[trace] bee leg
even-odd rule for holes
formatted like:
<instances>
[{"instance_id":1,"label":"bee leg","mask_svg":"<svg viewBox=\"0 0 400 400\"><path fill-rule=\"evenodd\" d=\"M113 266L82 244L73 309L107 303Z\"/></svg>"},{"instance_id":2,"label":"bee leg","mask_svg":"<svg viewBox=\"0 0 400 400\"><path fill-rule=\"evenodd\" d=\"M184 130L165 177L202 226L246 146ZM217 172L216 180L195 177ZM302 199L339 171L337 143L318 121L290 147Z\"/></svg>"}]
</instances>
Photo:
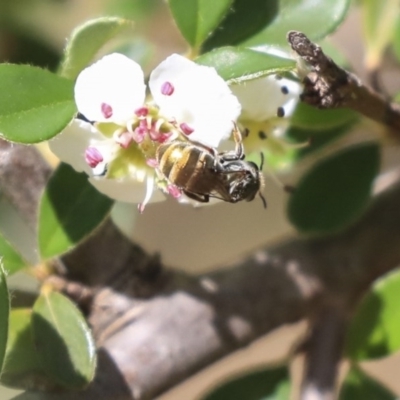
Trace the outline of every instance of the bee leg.
<instances>
[{"instance_id":1,"label":"bee leg","mask_svg":"<svg viewBox=\"0 0 400 400\"><path fill-rule=\"evenodd\" d=\"M233 136L235 141L235 150L221 153L219 155L221 162L230 161L243 160L245 157L244 151L244 147L242 141L242 137L241 133L236 124L234 124Z\"/></svg>"},{"instance_id":2,"label":"bee leg","mask_svg":"<svg viewBox=\"0 0 400 400\"><path fill-rule=\"evenodd\" d=\"M186 196L196 201L204 203L208 203L209 201L209 195L203 194L205 195L202 195L186 191L183 191Z\"/></svg>"},{"instance_id":3,"label":"bee leg","mask_svg":"<svg viewBox=\"0 0 400 400\"><path fill-rule=\"evenodd\" d=\"M242 140L242 136L240 131L235 122L234 124L233 137L234 137L235 143L235 151L237 158L237 159L241 160L244 159L245 154L244 153L244 148Z\"/></svg>"}]
</instances>

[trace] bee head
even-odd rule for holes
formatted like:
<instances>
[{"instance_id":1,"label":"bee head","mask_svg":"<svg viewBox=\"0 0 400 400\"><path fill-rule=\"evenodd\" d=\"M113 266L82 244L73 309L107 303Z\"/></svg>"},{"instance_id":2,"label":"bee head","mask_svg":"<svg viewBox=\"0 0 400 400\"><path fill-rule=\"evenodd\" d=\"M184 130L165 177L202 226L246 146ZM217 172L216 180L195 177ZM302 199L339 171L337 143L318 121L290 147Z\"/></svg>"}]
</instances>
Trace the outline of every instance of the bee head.
<instances>
[{"instance_id":1,"label":"bee head","mask_svg":"<svg viewBox=\"0 0 400 400\"><path fill-rule=\"evenodd\" d=\"M228 162L225 166L226 171L232 172L230 180L229 178L230 195L233 203L241 200L252 201L260 190L263 181L261 173L258 166L253 162L241 160Z\"/></svg>"}]
</instances>

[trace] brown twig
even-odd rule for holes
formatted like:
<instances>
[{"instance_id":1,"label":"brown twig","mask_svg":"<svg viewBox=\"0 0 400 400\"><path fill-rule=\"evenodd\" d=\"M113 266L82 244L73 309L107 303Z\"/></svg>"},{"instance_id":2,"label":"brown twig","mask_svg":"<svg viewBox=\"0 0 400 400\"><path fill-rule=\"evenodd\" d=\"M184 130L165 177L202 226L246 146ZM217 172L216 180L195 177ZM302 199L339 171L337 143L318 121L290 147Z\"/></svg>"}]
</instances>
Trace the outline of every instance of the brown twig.
<instances>
[{"instance_id":1,"label":"brown twig","mask_svg":"<svg viewBox=\"0 0 400 400\"><path fill-rule=\"evenodd\" d=\"M354 75L339 67L331 58L324 54L321 47L311 42L303 33L295 31L290 31L287 38L292 48L311 69L302 80L305 86L303 94L301 96L302 101L316 107L325 109L340 108L350 108L369 118L386 125L400 134L400 107L398 104L389 102L385 97L372 89L366 86Z\"/></svg>"},{"instance_id":2,"label":"brown twig","mask_svg":"<svg viewBox=\"0 0 400 400\"><path fill-rule=\"evenodd\" d=\"M301 396L301 400L334 400L336 397L336 390L338 366L341 360L343 343L346 325L346 312L331 306L321 308L316 316L312 318L310 323L311 327L309 336L303 350L305 355L305 372L302 385Z\"/></svg>"}]
</instances>

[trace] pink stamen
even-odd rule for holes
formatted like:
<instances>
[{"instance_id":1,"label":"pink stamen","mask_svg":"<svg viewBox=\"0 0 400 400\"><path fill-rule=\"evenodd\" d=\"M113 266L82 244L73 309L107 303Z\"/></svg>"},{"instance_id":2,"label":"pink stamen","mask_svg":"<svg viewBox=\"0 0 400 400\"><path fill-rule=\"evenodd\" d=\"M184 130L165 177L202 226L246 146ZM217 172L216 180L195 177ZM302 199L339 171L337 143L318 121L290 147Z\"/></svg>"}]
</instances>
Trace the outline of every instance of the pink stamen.
<instances>
[{"instance_id":1,"label":"pink stamen","mask_svg":"<svg viewBox=\"0 0 400 400\"><path fill-rule=\"evenodd\" d=\"M104 118L108 119L113 116L113 111L112 107L109 104L103 103L101 105L101 111L104 117Z\"/></svg>"},{"instance_id":2,"label":"pink stamen","mask_svg":"<svg viewBox=\"0 0 400 400\"><path fill-rule=\"evenodd\" d=\"M139 128L143 130L148 130L147 120L143 119L139 121Z\"/></svg>"},{"instance_id":3,"label":"pink stamen","mask_svg":"<svg viewBox=\"0 0 400 400\"><path fill-rule=\"evenodd\" d=\"M179 198L182 194L182 192L177 186L173 185L168 185L167 188L168 193L173 197L175 198Z\"/></svg>"},{"instance_id":4,"label":"pink stamen","mask_svg":"<svg viewBox=\"0 0 400 400\"><path fill-rule=\"evenodd\" d=\"M143 214L146 204L142 203L139 203L138 206L138 210L140 214Z\"/></svg>"},{"instance_id":5,"label":"pink stamen","mask_svg":"<svg viewBox=\"0 0 400 400\"><path fill-rule=\"evenodd\" d=\"M160 133L160 134L157 141L162 144L163 143L164 143L169 140L172 135L172 133Z\"/></svg>"},{"instance_id":6,"label":"pink stamen","mask_svg":"<svg viewBox=\"0 0 400 400\"><path fill-rule=\"evenodd\" d=\"M153 168L157 168L159 164L158 165L158 161L154 158L148 158L150 159L146 159L146 164L151 167Z\"/></svg>"},{"instance_id":7,"label":"pink stamen","mask_svg":"<svg viewBox=\"0 0 400 400\"><path fill-rule=\"evenodd\" d=\"M121 147L125 149L128 148L133 140L133 135L129 132L124 132L118 136L115 140Z\"/></svg>"},{"instance_id":8,"label":"pink stamen","mask_svg":"<svg viewBox=\"0 0 400 400\"><path fill-rule=\"evenodd\" d=\"M159 132L152 130L150 130L149 133L150 139L153 141L158 142L160 134L159 133Z\"/></svg>"},{"instance_id":9,"label":"pink stamen","mask_svg":"<svg viewBox=\"0 0 400 400\"><path fill-rule=\"evenodd\" d=\"M140 107L142 108L138 108L135 112L135 114L139 117L144 117L148 115L149 111L147 107Z\"/></svg>"},{"instance_id":10,"label":"pink stamen","mask_svg":"<svg viewBox=\"0 0 400 400\"><path fill-rule=\"evenodd\" d=\"M169 139L172 134L170 133L165 133L158 131L155 129L155 125L153 125L151 130L149 131L149 135L152 141L160 143L163 143Z\"/></svg>"},{"instance_id":11,"label":"pink stamen","mask_svg":"<svg viewBox=\"0 0 400 400\"><path fill-rule=\"evenodd\" d=\"M136 128L132 134L132 138L135 142L139 144L140 143L144 140L145 135L147 131L147 129L144 129L140 126Z\"/></svg>"},{"instance_id":12,"label":"pink stamen","mask_svg":"<svg viewBox=\"0 0 400 400\"><path fill-rule=\"evenodd\" d=\"M174 93L174 87L171 82L165 81L161 86L161 92L163 95L170 96Z\"/></svg>"},{"instance_id":13,"label":"pink stamen","mask_svg":"<svg viewBox=\"0 0 400 400\"><path fill-rule=\"evenodd\" d=\"M181 123L180 126L181 129L184 134L189 135L194 132L194 129L189 126L189 125L185 123Z\"/></svg>"},{"instance_id":14,"label":"pink stamen","mask_svg":"<svg viewBox=\"0 0 400 400\"><path fill-rule=\"evenodd\" d=\"M103 157L99 151L94 147L88 147L85 151L85 159L86 163L92 168L95 168L99 163L103 161Z\"/></svg>"}]
</instances>

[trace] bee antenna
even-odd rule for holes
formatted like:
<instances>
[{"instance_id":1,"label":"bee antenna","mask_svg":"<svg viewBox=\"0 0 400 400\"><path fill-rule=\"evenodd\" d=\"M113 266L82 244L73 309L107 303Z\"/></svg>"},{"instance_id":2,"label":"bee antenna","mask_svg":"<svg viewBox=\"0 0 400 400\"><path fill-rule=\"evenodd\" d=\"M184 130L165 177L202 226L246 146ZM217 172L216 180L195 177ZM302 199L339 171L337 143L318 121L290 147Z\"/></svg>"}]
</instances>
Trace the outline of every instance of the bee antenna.
<instances>
[{"instance_id":1,"label":"bee antenna","mask_svg":"<svg viewBox=\"0 0 400 400\"><path fill-rule=\"evenodd\" d=\"M265 198L261 192L259 191L258 193L260 198L261 198L263 205L264 209L268 208L267 207L267 203Z\"/></svg>"},{"instance_id":2,"label":"bee antenna","mask_svg":"<svg viewBox=\"0 0 400 400\"><path fill-rule=\"evenodd\" d=\"M263 170L264 162L264 153L262 152L260 152L261 160L259 170L261 171Z\"/></svg>"}]
</instances>

